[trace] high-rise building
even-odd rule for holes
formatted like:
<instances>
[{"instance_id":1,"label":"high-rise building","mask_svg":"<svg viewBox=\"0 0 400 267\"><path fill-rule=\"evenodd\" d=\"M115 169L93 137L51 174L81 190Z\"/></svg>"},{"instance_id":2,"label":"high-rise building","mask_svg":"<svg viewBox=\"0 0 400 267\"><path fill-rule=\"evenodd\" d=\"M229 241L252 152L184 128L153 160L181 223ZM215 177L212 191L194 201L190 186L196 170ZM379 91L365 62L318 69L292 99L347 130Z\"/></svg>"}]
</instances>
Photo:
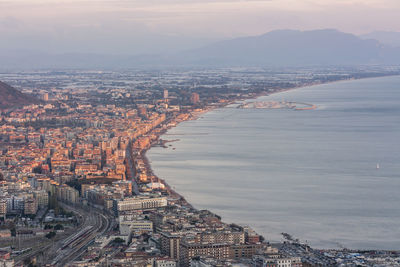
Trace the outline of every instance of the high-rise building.
<instances>
[{"instance_id":1,"label":"high-rise building","mask_svg":"<svg viewBox=\"0 0 400 267\"><path fill-rule=\"evenodd\" d=\"M179 258L180 244L181 236L177 233L171 233L163 232L162 231L160 240L161 250L162 253L174 259L178 260Z\"/></svg>"},{"instance_id":2,"label":"high-rise building","mask_svg":"<svg viewBox=\"0 0 400 267\"><path fill-rule=\"evenodd\" d=\"M0 199L0 217L5 217L7 212L7 200L5 199Z\"/></svg>"},{"instance_id":3,"label":"high-rise building","mask_svg":"<svg viewBox=\"0 0 400 267\"><path fill-rule=\"evenodd\" d=\"M79 191L78 191L75 189L64 184L57 187L57 197L60 201L69 203L74 204L78 202L79 198Z\"/></svg>"},{"instance_id":4,"label":"high-rise building","mask_svg":"<svg viewBox=\"0 0 400 267\"><path fill-rule=\"evenodd\" d=\"M197 93L192 93L191 96L190 100L192 104L195 104L199 102L200 100L199 94Z\"/></svg>"},{"instance_id":5,"label":"high-rise building","mask_svg":"<svg viewBox=\"0 0 400 267\"><path fill-rule=\"evenodd\" d=\"M166 88L163 92L163 97L164 99L168 99L168 91Z\"/></svg>"},{"instance_id":6,"label":"high-rise building","mask_svg":"<svg viewBox=\"0 0 400 267\"><path fill-rule=\"evenodd\" d=\"M244 232L236 231L217 231L215 232L203 232L196 235L196 242L201 243L218 243L237 244L243 244L245 241Z\"/></svg>"},{"instance_id":7,"label":"high-rise building","mask_svg":"<svg viewBox=\"0 0 400 267\"><path fill-rule=\"evenodd\" d=\"M146 106L139 106L138 108L138 112L140 116L145 117L147 116L147 111Z\"/></svg>"},{"instance_id":8,"label":"high-rise building","mask_svg":"<svg viewBox=\"0 0 400 267\"><path fill-rule=\"evenodd\" d=\"M33 215L37 213L38 207L38 202L33 198L26 198L24 202L24 214L27 215Z\"/></svg>"},{"instance_id":9,"label":"high-rise building","mask_svg":"<svg viewBox=\"0 0 400 267\"><path fill-rule=\"evenodd\" d=\"M230 258L232 259L251 258L256 254L261 251L264 247L263 244L259 243L260 244L236 244L231 246L230 253Z\"/></svg>"},{"instance_id":10,"label":"high-rise building","mask_svg":"<svg viewBox=\"0 0 400 267\"><path fill-rule=\"evenodd\" d=\"M23 211L24 209L24 200L25 198L21 196L10 196L12 197L7 198L7 213L19 213Z\"/></svg>"},{"instance_id":11,"label":"high-rise building","mask_svg":"<svg viewBox=\"0 0 400 267\"><path fill-rule=\"evenodd\" d=\"M48 193L46 191L42 190L38 190L33 192L34 197L37 201L39 207L42 208L47 207L49 202L49 200Z\"/></svg>"}]
</instances>

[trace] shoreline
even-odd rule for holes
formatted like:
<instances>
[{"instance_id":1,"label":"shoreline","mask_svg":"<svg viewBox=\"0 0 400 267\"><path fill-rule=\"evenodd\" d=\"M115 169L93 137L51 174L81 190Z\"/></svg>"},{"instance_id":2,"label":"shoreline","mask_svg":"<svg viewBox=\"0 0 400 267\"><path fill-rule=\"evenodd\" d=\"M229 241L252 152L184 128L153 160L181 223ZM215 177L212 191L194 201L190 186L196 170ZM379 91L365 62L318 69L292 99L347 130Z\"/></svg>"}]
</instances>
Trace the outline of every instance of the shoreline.
<instances>
[{"instance_id":1,"label":"shoreline","mask_svg":"<svg viewBox=\"0 0 400 267\"><path fill-rule=\"evenodd\" d=\"M157 181L163 183L168 194L174 198L179 198L179 202L186 207L197 210L197 208L187 201L184 196L176 191L172 186L167 183L166 179L160 178L156 175L153 169L149 159L147 155L147 151L156 146L155 144L159 141L162 136L167 135L169 130L178 126L182 122L193 120L197 120L202 115L214 110L218 109L225 108L230 105L235 104L238 102L252 100L256 100L261 97L264 97L297 89L321 85L325 85L334 83L355 81L356 80L361 80L381 78L395 76L400 76L398 75L385 75L381 76L357 78L342 79L334 81L324 82L314 82L296 86L289 88L277 89L276 91L259 93L252 95L248 97L240 97L223 103L219 103L212 105L206 106L204 110L200 111L191 111L189 118L182 120L178 122L172 127L168 127L157 133L157 136L154 142L147 148L141 151L142 159L145 162L148 173L152 175ZM333 248L315 247L315 249L323 251L340 251L344 248ZM373 249L369 251L398 251L395 249ZM366 249L354 248L356 249L347 249L347 251L352 251L356 252L361 251L366 251ZM273 243L282 242L278 241L270 241Z\"/></svg>"}]
</instances>

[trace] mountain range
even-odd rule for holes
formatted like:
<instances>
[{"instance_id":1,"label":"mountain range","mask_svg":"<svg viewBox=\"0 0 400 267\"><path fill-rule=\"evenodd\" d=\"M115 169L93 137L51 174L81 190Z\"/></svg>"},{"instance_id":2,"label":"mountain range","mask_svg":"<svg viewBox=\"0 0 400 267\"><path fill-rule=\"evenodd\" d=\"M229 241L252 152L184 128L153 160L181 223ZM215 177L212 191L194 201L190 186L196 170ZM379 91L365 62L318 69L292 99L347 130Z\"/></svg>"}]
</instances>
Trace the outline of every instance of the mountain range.
<instances>
[{"instance_id":1,"label":"mountain range","mask_svg":"<svg viewBox=\"0 0 400 267\"><path fill-rule=\"evenodd\" d=\"M181 58L183 63L226 65L287 66L334 65L386 64L391 64L400 63L400 48L387 47L376 40L370 39L362 39L354 35L332 30L297 31L293 30L283 30L279 31L275 31L259 36L239 38L215 43L205 47L183 53Z\"/></svg>"},{"instance_id":2,"label":"mountain range","mask_svg":"<svg viewBox=\"0 0 400 267\"><path fill-rule=\"evenodd\" d=\"M37 99L33 97L23 93L9 85L5 83L0 81L0 110L9 108L13 107L17 107L30 104L38 103L41 102Z\"/></svg>"},{"instance_id":3,"label":"mountain range","mask_svg":"<svg viewBox=\"0 0 400 267\"><path fill-rule=\"evenodd\" d=\"M394 47L400 47L400 32L379 31L376 31L367 34L361 35L360 38L365 39L374 39L385 45L391 46Z\"/></svg>"},{"instance_id":4,"label":"mountain range","mask_svg":"<svg viewBox=\"0 0 400 267\"><path fill-rule=\"evenodd\" d=\"M178 53L145 55L116 55L94 54L51 54L25 51L21 52L0 54L0 61L3 69L24 68L117 68L198 66L202 67L239 66L307 66L378 64L400 64L400 47L376 40L373 35L361 37L331 29L324 30L301 31L295 30L279 30L256 36L237 38L213 43L200 48L183 51Z\"/></svg>"}]
</instances>

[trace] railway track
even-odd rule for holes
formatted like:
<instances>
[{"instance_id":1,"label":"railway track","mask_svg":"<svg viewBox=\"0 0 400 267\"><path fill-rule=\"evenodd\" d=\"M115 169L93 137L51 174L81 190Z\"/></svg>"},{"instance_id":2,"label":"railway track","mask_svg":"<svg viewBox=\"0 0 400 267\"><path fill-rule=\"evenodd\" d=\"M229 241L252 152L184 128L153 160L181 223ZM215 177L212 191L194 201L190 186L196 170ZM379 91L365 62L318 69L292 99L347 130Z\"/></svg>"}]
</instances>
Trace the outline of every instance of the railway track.
<instances>
[{"instance_id":1,"label":"railway track","mask_svg":"<svg viewBox=\"0 0 400 267\"><path fill-rule=\"evenodd\" d=\"M16 264L22 264L25 259L31 259L36 256L41 255L41 264L46 264L50 263L55 266L64 266L78 257L84 252L90 243L94 241L96 237L103 235L112 229L113 225L113 218L110 216L105 216L102 212L95 209L87 210L79 207L75 207L64 204L61 205L67 210L75 212L80 219L80 224L75 233L68 237L51 243L44 246L39 246L34 248L30 251L22 255L16 259Z\"/></svg>"}]
</instances>

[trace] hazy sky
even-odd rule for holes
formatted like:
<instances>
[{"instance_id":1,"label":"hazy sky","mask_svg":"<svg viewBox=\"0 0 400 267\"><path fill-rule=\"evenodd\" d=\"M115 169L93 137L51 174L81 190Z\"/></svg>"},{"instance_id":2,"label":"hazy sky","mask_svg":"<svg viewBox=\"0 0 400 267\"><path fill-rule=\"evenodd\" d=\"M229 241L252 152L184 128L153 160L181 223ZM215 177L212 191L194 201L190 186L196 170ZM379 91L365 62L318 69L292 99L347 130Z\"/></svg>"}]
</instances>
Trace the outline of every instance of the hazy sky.
<instances>
[{"instance_id":1,"label":"hazy sky","mask_svg":"<svg viewBox=\"0 0 400 267\"><path fill-rule=\"evenodd\" d=\"M39 49L53 52L68 51L122 53L138 53L178 49L189 47L199 46L210 41L240 36L255 35L278 29L299 29L303 30L327 28L335 28L342 31L360 34L377 30L400 31L400 0L0 0L0 30L1 38L0 49Z\"/></svg>"}]
</instances>

